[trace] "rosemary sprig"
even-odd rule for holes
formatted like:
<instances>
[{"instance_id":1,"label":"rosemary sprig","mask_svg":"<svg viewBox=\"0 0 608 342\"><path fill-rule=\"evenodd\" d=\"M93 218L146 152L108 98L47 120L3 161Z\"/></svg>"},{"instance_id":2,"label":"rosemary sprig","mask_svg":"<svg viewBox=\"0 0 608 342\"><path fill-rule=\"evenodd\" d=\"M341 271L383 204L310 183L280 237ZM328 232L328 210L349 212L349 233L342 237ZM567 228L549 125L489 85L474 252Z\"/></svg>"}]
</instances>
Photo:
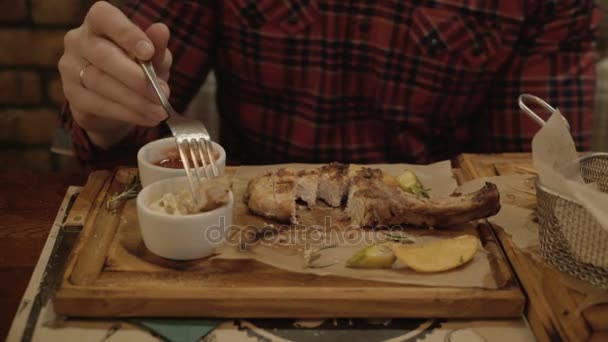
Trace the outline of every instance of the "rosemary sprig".
<instances>
[{"instance_id":1,"label":"rosemary sprig","mask_svg":"<svg viewBox=\"0 0 608 342\"><path fill-rule=\"evenodd\" d=\"M394 242L403 243L412 243L416 242L409 236L392 234L384 231L381 233L385 235L386 240Z\"/></svg>"},{"instance_id":2,"label":"rosemary sprig","mask_svg":"<svg viewBox=\"0 0 608 342\"><path fill-rule=\"evenodd\" d=\"M141 189L141 185L139 175L136 173L129 183L128 183L123 191L119 193L117 192L113 194L107 202L106 207L108 211L116 210L121 203L130 199L136 198L138 194Z\"/></svg>"},{"instance_id":3,"label":"rosemary sprig","mask_svg":"<svg viewBox=\"0 0 608 342\"><path fill-rule=\"evenodd\" d=\"M319 265L313 263L316 261L322 256L320 252L327 249L337 247L337 244L332 244L334 245L330 245L322 247L311 253L308 259L307 263L306 268L324 268L337 264L337 262Z\"/></svg>"},{"instance_id":4,"label":"rosemary sprig","mask_svg":"<svg viewBox=\"0 0 608 342\"><path fill-rule=\"evenodd\" d=\"M428 192L432 189L429 188L425 188L420 192L419 197L422 197L427 199L431 197L430 196Z\"/></svg>"}]
</instances>

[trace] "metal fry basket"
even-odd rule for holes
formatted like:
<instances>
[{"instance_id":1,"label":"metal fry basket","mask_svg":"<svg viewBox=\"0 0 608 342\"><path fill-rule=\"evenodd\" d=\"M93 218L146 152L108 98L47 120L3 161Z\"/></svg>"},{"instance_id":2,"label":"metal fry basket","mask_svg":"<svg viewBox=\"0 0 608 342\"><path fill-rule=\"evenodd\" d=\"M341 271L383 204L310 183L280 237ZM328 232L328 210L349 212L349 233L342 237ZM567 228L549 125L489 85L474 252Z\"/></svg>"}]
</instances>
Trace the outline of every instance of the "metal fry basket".
<instances>
[{"instance_id":1,"label":"metal fry basket","mask_svg":"<svg viewBox=\"0 0 608 342\"><path fill-rule=\"evenodd\" d=\"M537 208L540 227L540 248L542 257L550 264L560 270L603 289L608 289L608 234L591 214L575 200L564 196L542 185L537 179L536 184ZM586 183L595 183L600 191L608 193L608 153L592 153L579 159L581 174ZM544 125L544 121L525 105L524 101L533 101L550 111L556 110L540 98L527 94L519 96L519 107L536 121Z\"/></svg>"}]
</instances>

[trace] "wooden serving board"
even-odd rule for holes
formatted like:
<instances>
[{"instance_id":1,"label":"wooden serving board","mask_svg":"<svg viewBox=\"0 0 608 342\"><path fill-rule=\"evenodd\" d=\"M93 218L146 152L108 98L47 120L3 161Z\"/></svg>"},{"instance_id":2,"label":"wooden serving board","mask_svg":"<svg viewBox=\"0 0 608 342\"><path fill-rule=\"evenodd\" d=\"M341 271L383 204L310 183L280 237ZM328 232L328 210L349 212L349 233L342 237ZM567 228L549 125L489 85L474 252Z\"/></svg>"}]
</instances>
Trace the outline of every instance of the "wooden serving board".
<instances>
[{"instance_id":1,"label":"wooden serving board","mask_svg":"<svg viewBox=\"0 0 608 342\"><path fill-rule=\"evenodd\" d=\"M496 289L415 286L330 276L322 276L289 272L250 260L199 260L184 262L163 259L147 251L137 230L130 232L128 239L118 236L117 232L122 213L120 209L114 212L104 209L108 195L121 190L134 170L120 169L112 173L105 171L92 173L67 220L73 226L83 225L79 239L71 254L54 300L54 308L58 314L72 316L106 317L163 316L183 317L194 316L236 318L267 318L271 317L294 318L361 317L430 317L463 318L517 317L522 314L524 307L524 296L509 265L487 225L479 224L477 230L481 241L488 252L494 280L501 285ZM138 259L127 267L115 267L117 258ZM119 254L112 252L117 244L125 244L127 239L129 246L122 246L126 253ZM236 168L227 168L227 173L234 173Z\"/></svg>"},{"instance_id":2,"label":"wooden serving board","mask_svg":"<svg viewBox=\"0 0 608 342\"><path fill-rule=\"evenodd\" d=\"M506 254L517 274L527 296L526 316L535 335L541 341L585 341L589 340L598 341L608 341L608 304L593 305L585 309L579 314L578 309L585 299L586 294L576 290L564 283L559 272L546 263L537 260L522 251L512 242L511 237L501 229L495 229L498 237ZM507 154L486 155L476 154L464 154L459 157L457 163L460 168L463 180L478 178L519 174L535 174L530 154Z\"/></svg>"}]
</instances>

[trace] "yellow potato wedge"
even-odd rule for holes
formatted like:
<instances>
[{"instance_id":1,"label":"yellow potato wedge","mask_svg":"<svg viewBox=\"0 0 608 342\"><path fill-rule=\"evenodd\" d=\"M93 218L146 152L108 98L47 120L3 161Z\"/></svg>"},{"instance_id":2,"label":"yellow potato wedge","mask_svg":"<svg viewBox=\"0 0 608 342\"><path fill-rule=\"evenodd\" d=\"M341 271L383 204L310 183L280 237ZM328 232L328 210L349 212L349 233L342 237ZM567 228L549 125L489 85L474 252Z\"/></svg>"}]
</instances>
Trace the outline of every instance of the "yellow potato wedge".
<instances>
[{"instance_id":1,"label":"yellow potato wedge","mask_svg":"<svg viewBox=\"0 0 608 342\"><path fill-rule=\"evenodd\" d=\"M389 268L395 260L395 257L390 247L386 245L374 244L366 247L360 250L347 260L346 266L350 268L363 268L367 269L382 268Z\"/></svg>"},{"instance_id":2,"label":"yellow potato wedge","mask_svg":"<svg viewBox=\"0 0 608 342\"><path fill-rule=\"evenodd\" d=\"M413 245L393 245L392 250L398 260L417 272L440 272L450 270L465 264L473 259L479 247L480 243L477 237L470 235L465 235L454 238L439 240L421 244Z\"/></svg>"}]
</instances>

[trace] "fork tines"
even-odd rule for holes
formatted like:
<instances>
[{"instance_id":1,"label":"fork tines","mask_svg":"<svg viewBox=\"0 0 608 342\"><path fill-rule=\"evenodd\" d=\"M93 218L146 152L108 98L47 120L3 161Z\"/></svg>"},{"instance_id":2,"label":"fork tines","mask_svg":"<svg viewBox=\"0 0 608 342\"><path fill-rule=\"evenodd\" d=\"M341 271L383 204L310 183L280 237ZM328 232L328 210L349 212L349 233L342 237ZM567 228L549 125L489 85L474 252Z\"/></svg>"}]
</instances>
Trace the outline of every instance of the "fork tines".
<instances>
[{"instance_id":1,"label":"fork tines","mask_svg":"<svg viewBox=\"0 0 608 342\"><path fill-rule=\"evenodd\" d=\"M209 140L202 138L197 139L193 138L185 139L177 142L179 154L184 166L185 171L188 179L189 184L192 190L200 189L200 178L212 178L218 176L218 171L214 159L212 146ZM198 191L194 191L194 195L198 198ZM194 174L192 174L192 169L194 169Z\"/></svg>"},{"instance_id":2,"label":"fork tines","mask_svg":"<svg viewBox=\"0 0 608 342\"><path fill-rule=\"evenodd\" d=\"M215 169L215 164L213 160L210 143L206 140L201 138L202 139L190 139L190 152L194 166L196 170L197 175L200 179L202 177L197 160L200 160L201 164L205 174L205 178L211 178L217 176L217 173ZM200 158L197 159L196 154L197 151ZM211 170L206 166L210 165L212 169Z\"/></svg>"}]
</instances>

